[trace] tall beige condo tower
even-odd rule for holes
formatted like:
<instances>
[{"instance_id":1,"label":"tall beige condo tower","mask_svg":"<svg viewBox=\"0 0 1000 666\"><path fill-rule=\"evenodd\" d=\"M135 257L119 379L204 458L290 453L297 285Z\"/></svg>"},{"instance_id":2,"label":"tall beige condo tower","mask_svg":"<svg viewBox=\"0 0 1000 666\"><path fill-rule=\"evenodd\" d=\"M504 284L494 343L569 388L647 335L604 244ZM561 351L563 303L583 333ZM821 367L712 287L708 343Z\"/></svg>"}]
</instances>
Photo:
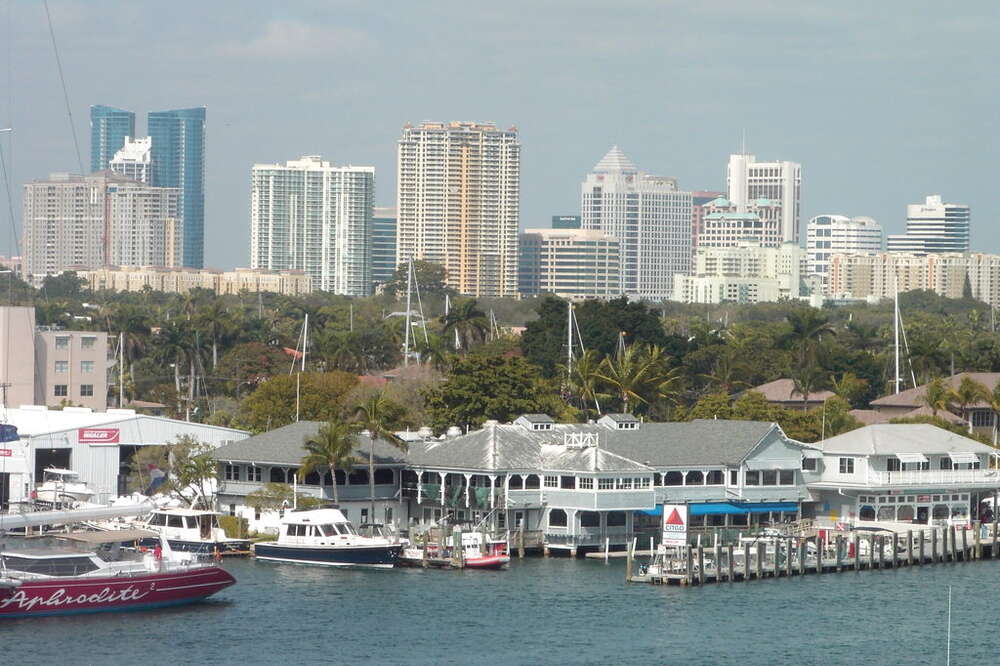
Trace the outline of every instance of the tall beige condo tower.
<instances>
[{"instance_id":1,"label":"tall beige condo tower","mask_svg":"<svg viewBox=\"0 0 1000 666\"><path fill-rule=\"evenodd\" d=\"M517 295L518 282L518 253L520 146L516 127L501 131L492 123L460 122L424 122L417 126L406 125L398 143L397 184L397 266L411 258L441 264L447 271L446 285L464 294L496 297Z\"/></svg>"}]
</instances>

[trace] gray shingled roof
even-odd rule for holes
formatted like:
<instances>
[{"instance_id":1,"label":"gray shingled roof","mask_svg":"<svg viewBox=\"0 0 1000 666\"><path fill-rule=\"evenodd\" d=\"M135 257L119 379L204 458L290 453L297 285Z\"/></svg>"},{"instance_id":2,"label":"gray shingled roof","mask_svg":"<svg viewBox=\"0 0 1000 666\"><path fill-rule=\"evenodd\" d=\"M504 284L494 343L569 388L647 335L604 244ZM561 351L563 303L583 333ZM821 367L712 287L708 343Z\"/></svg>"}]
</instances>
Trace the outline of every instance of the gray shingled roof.
<instances>
[{"instance_id":1,"label":"gray shingled roof","mask_svg":"<svg viewBox=\"0 0 1000 666\"><path fill-rule=\"evenodd\" d=\"M225 445L211 452L214 458L221 461L248 462L268 464L299 465L305 454L303 444L305 437L315 435L324 423L319 421L300 421L236 442ZM374 452L376 464L404 464L406 455L398 449L380 440L376 440ZM358 445L355 450L359 457L367 459L370 439L365 435L357 434Z\"/></svg>"},{"instance_id":2,"label":"gray shingled roof","mask_svg":"<svg viewBox=\"0 0 1000 666\"><path fill-rule=\"evenodd\" d=\"M950 453L963 452L982 454L990 454L997 451L991 447L966 437L929 424L875 424L851 431L815 444L826 453L835 453L869 455L893 455L899 453L922 453L926 455L942 455Z\"/></svg>"},{"instance_id":3,"label":"gray shingled roof","mask_svg":"<svg viewBox=\"0 0 1000 666\"><path fill-rule=\"evenodd\" d=\"M762 439L777 426L770 422L724 420L697 420L689 422L644 423L635 431L607 431L609 436L603 437L601 446L615 453L654 467L675 467L737 464L745 458Z\"/></svg>"}]
</instances>

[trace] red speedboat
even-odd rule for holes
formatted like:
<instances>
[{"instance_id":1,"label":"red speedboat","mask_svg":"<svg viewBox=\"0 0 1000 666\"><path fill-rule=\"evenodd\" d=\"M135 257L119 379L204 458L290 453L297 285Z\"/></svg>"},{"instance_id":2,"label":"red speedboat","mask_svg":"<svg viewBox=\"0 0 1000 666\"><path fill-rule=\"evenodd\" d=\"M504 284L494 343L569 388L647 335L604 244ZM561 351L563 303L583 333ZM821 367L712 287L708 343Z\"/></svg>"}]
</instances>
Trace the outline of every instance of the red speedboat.
<instances>
[{"instance_id":1,"label":"red speedboat","mask_svg":"<svg viewBox=\"0 0 1000 666\"><path fill-rule=\"evenodd\" d=\"M124 561L107 561L93 552L85 553L66 552L38 554L0 552L0 618L57 615L147 609L179 605L199 601L235 583L235 579L219 566L203 564L188 558L181 560L157 549L138 560Z\"/></svg>"}]
</instances>

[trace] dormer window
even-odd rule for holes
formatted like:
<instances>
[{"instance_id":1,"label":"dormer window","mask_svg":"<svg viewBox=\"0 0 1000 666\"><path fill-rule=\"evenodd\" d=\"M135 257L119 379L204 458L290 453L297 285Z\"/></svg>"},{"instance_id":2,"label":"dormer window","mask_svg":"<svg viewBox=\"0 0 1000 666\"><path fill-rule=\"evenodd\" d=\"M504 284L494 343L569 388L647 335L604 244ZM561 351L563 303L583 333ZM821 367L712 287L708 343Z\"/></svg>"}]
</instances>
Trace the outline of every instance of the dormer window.
<instances>
[{"instance_id":1,"label":"dormer window","mask_svg":"<svg viewBox=\"0 0 1000 666\"><path fill-rule=\"evenodd\" d=\"M532 431L548 431L552 429L554 424L554 420L546 414L523 414L516 419L513 423Z\"/></svg>"},{"instance_id":2,"label":"dormer window","mask_svg":"<svg viewBox=\"0 0 1000 666\"><path fill-rule=\"evenodd\" d=\"M637 430L640 424L638 420L633 416L629 414L607 414L598 420L599 424L613 430Z\"/></svg>"}]
</instances>

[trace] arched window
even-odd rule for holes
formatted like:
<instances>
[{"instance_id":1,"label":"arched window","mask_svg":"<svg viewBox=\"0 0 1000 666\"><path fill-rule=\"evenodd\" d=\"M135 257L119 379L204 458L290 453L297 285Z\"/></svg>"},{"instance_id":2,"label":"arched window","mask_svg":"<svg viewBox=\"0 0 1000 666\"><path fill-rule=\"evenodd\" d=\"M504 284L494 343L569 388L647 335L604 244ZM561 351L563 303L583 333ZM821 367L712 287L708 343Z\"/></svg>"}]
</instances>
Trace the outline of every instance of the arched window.
<instances>
[{"instance_id":1,"label":"arched window","mask_svg":"<svg viewBox=\"0 0 1000 666\"><path fill-rule=\"evenodd\" d=\"M305 476L303 483L307 485L320 485L320 475L317 471L313 471Z\"/></svg>"},{"instance_id":2,"label":"arched window","mask_svg":"<svg viewBox=\"0 0 1000 666\"><path fill-rule=\"evenodd\" d=\"M875 508L869 505L865 505L861 507L859 514L859 519L862 520L871 521L875 520L876 515Z\"/></svg>"},{"instance_id":3,"label":"arched window","mask_svg":"<svg viewBox=\"0 0 1000 666\"><path fill-rule=\"evenodd\" d=\"M950 511L948 506L944 504L937 504L933 506L932 513L932 518L941 520L950 518Z\"/></svg>"},{"instance_id":4,"label":"arched window","mask_svg":"<svg viewBox=\"0 0 1000 666\"><path fill-rule=\"evenodd\" d=\"M897 521L904 522L911 522L914 518L914 510L912 506L908 505L898 506L897 515Z\"/></svg>"},{"instance_id":5,"label":"arched window","mask_svg":"<svg viewBox=\"0 0 1000 666\"><path fill-rule=\"evenodd\" d=\"M349 475L349 483L352 485L364 485L368 483L368 473L367 469L353 469Z\"/></svg>"},{"instance_id":6,"label":"arched window","mask_svg":"<svg viewBox=\"0 0 1000 666\"><path fill-rule=\"evenodd\" d=\"M683 485L683 473L676 471L673 471L665 473L664 477L663 486L679 486Z\"/></svg>"},{"instance_id":7,"label":"arched window","mask_svg":"<svg viewBox=\"0 0 1000 666\"><path fill-rule=\"evenodd\" d=\"M704 485L704 474L700 471L695 470L687 472L685 479L685 485Z\"/></svg>"},{"instance_id":8,"label":"arched window","mask_svg":"<svg viewBox=\"0 0 1000 666\"><path fill-rule=\"evenodd\" d=\"M549 527L567 527L567 515L565 511L561 509L550 509L548 516L548 523Z\"/></svg>"},{"instance_id":9,"label":"arched window","mask_svg":"<svg viewBox=\"0 0 1000 666\"><path fill-rule=\"evenodd\" d=\"M524 484L523 477L519 475L511 475L509 483L509 489L514 490L519 490L523 488Z\"/></svg>"},{"instance_id":10,"label":"arched window","mask_svg":"<svg viewBox=\"0 0 1000 666\"><path fill-rule=\"evenodd\" d=\"M724 481L724 476L722 470L712 470L707 473L706 480L706 485L722 485Z\"/></svg>"},{"instance_id":11,"label":"arched window","mask_svg":"<svg viewBox=\"0 0 1000 666\"><path fill-rule=\"evenodd\" d=\"M377 485L390 485L394 483L394 474L392 469L376 468L374 475L374 483Z\"/></svg>"},{"instance_id":12,"label":"arched window","mask_svg":"<svg viewBox=\"0 0 1000 666\"><path fill-rule=\"evenodd\" d=\"M540 479L538 475L531 474L533 475L529 475L525 478L524 489L540 489Z\"/></svg>"}]
</instances>

